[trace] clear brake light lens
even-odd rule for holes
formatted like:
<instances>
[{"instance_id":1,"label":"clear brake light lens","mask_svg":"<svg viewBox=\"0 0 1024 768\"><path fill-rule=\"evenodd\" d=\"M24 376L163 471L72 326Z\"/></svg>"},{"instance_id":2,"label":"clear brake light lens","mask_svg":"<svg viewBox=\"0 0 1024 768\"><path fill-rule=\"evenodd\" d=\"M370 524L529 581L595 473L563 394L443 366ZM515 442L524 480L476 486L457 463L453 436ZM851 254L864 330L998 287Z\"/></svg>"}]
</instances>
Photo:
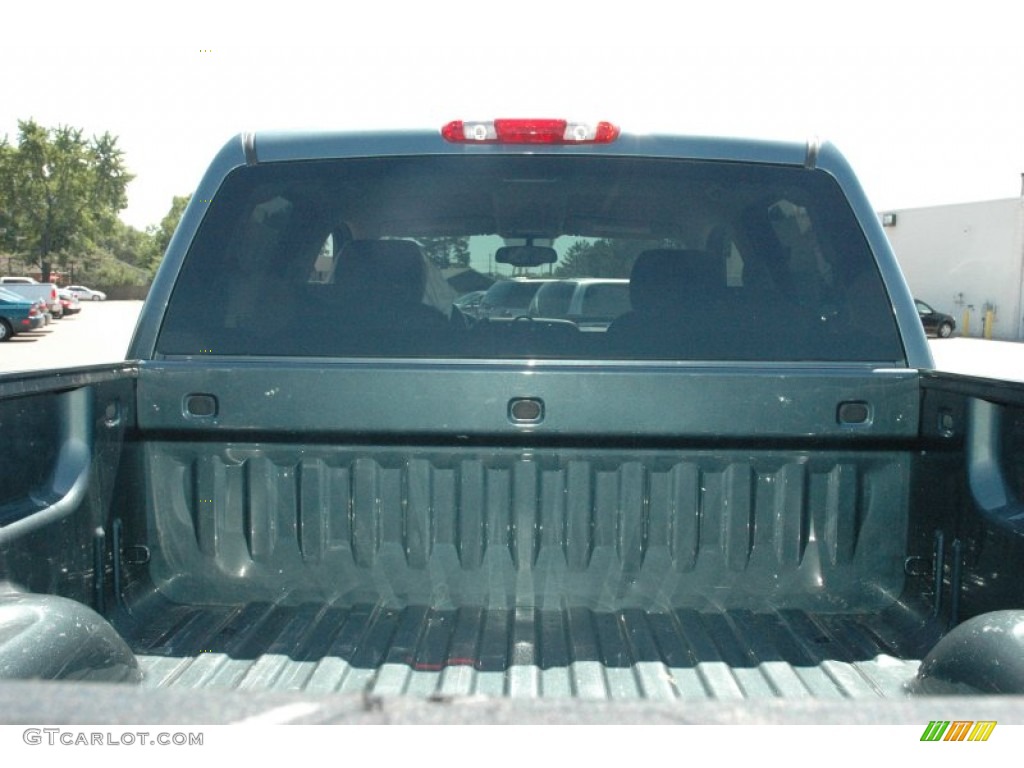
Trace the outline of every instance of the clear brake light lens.
<instances>
[{"instance_id":1,"label":"clear brake light lens","mask_svg":"<svg viewBox=\"0 0 1024 768\"><path fill-rule=\"evenodd\" d=\"M588 123L574 122L557 119L497 119L492 121L452 121L442 128L441 134L448 142L459 143L540 144L606 144L615 141L619 135L619 128L607 122Z\"/></svg>"}]
</instances>

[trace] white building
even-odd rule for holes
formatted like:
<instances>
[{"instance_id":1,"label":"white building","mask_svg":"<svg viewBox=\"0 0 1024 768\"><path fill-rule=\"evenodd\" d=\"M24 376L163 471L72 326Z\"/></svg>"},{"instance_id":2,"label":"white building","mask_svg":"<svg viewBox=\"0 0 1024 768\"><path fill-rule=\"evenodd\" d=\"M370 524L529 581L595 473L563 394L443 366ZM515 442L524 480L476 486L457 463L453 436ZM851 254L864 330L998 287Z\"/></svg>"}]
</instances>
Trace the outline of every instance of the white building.
<instances>
[{"instance_id":1,"label":"white building","mask_svg":"<svg viewBox=\"0 0 1024 768\"><path fill-rule=\"evenodd\" d=\"M909 209L884 211L880 216L890 242L915 297L956 318L959 334L981 337L987 312L991 311L991 338L1007 340L1024 340L1024 199L1016 198Z\"/></svg>"}]
</instances>

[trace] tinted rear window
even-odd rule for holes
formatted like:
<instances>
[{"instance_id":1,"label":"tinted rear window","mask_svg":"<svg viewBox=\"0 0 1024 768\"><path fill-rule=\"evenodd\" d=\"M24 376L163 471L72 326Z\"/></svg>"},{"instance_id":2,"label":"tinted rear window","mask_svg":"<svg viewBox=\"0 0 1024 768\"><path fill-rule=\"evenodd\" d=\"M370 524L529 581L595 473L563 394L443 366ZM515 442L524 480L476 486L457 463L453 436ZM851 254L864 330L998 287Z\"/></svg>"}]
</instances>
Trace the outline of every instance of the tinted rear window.
<instances>
[{"instance_id":1,"label":"tinted rear window","mask_svg":"<svg viewBox=\"0 0 1024 768\"><path fill-rule=\"evenodd\" d=\"M903 361L903 354L891 308L866 241L835 182L824 172L784 167L654 159L538 155L385 158L266 164L235 170L218 193L188 253L158 341L158 353L170 356L204 354L267 356L658 360ZM543 280L575 285L583 278L602 278L581 315L526 312ZM506 244L553 247L558 261L530 268L500 263L497 250ZM513 308L508 312L462 312L452 304L459 296L486 289L484 302ZM568 290L547 289L552 297L568 297ZM591 314L601 323L577 322Z\"/></svg>"}]
</instances>

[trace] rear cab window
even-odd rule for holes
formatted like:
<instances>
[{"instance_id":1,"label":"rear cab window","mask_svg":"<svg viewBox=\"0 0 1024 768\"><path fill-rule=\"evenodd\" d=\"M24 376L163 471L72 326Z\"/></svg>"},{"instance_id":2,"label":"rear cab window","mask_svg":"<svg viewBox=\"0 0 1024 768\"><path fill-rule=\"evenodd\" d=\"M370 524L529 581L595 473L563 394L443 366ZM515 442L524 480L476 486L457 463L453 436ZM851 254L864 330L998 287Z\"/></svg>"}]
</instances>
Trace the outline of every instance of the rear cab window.
<instances>
[{"instance_id":1,"label":"rear cab window","mask_svg":"<svg viewBox=\"0 0 1024 768\"><path fill-rule=\"evenodd\" d=\"M156 346L159 356L219 355L265 357L656 361L661 360L904 363L904 354L889 302L869 248L843 194L828 173L800 168L705 161L577 155L511 155L398 157L269 163L234 170L215 198L186 257ZM513 264L501 259L509 245L553 254L545 264ZM473 293L482 294L469 312L457 300Z\"/></svg>"}]
</instances>

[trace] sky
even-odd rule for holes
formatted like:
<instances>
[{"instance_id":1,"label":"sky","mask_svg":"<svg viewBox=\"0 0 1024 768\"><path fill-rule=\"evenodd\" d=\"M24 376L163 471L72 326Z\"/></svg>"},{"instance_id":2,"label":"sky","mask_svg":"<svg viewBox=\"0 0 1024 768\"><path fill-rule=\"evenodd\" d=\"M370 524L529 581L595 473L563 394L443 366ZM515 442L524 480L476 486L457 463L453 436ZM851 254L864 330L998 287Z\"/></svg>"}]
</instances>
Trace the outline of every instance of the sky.
<instances>
[{"instance_id":1,"label":"sky","mask_svg":"<svg viewBox=\"0 0 1024 768\"><path fill-rule=\"evenodd\" d=\"M1024 163L1024 57L1019 40L1022 12L1012 3L917 4L863 0L837 14L838 3L781 0L770 4L721 0L706 10L651 0L627 2L412 3L380 0L369 9L353 4L317 5L301 0L272 6L182 0L173 4L64 3L1 12L6 44L0 48L0 135L16 143L18 120L31 118L46 126L67 125L117 136L133 179L123 220L141 229L160 222L175 195L190 194L218 149L235 134L248 130L438 128L449 120L520 116L610 120L628 131L831 141L846 155L878 211L1021 196Z\"/></svg>"}]
</instances>

